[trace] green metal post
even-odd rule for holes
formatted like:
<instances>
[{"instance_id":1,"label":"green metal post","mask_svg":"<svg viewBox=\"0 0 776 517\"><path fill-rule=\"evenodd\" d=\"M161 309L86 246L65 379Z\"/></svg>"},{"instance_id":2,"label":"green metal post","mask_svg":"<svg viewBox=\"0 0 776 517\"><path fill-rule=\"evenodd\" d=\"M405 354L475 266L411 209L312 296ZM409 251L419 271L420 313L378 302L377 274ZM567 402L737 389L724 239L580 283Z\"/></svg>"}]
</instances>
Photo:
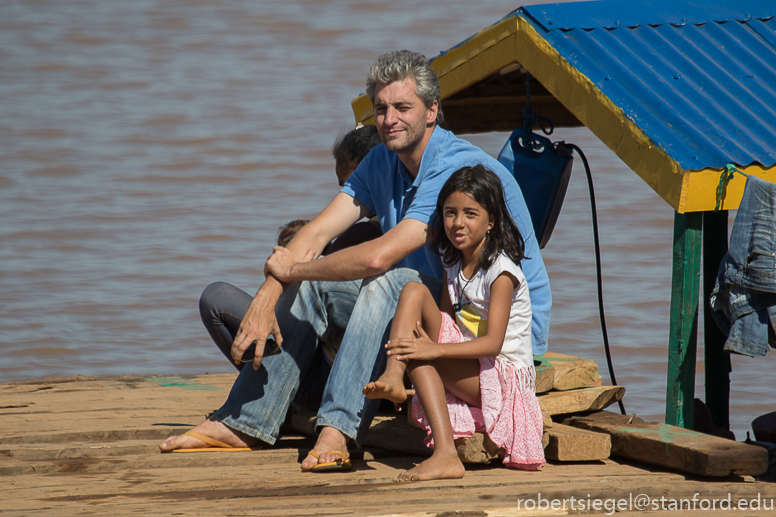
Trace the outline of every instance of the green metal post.
<instances>
[{"instance_id":1,"label":"green metal post","mask_svg":"<svg viewBox=\"0 0 776 517\"><path fill-rule=\"evenodd\" d=\"M709 301L714 285L719 265L728 248L728 211L704 212L703 217L703 254L704 268L703 275L705 384L705 400L711 414L714 426L729 429L729 403L731 362L730 357L723 349L726 337L713 320Z\"/></svg>"},{"instance_id":2,"label":"green metal post","mask_svg":"<svg viewBox=\"0 0 776 517\"><path fill-rule=\"evenodd\" d=\"M674 223L672 280L667 390L666 397L666 423L691 429L693 424L694 388L697 337L697 324L700 278L700 262L702 247L702 213L680 214L676 212Z\"/></svg>"}]
</instances>

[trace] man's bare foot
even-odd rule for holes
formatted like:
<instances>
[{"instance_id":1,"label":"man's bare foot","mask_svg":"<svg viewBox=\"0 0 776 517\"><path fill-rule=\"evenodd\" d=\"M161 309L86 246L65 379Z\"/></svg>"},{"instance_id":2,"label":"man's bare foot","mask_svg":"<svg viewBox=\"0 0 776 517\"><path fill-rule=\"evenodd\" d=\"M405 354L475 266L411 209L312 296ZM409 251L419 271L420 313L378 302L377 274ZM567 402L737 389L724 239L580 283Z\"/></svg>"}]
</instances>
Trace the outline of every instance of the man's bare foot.
<instances>
[{"instance_id":1,"label":"man's bare foot","mask_svg":"<svg viewBox=\"0 0 776 517\"><path fill-rule=\"evenodd\" d=\"M218 420L209 419L190 430L198 433L233 447L254 447L259 440L243 433L230 428ZM159 447L162 452L170 452L177 449L186 449L205 448L209 445L201 440L192 436L184 434L185 435L171 436L161 443Z\"/></svg>"},{"instance_id":2,"label":"man's bare foot","mask_svg":"<svg viewBox=\"0 0 776 517\"><path fill-rule=\"evenodd\" d=\"M368 384L362 389L362 393L370 399L385 399L401 404L407 399L408 395L403 383L403 375L393 375L388 372L386 372L375 381Z\"/></svg>"},{"instance_id":3,"label":"man's bare foot","mask_svg":"<svg viewBox=\"0 0 776 517\"><path fill-rule=\"evenodd\" d=\"M308 471L313 467L319 463L328 463L343 459L342 456L330 454L329 451L340 451L347 456L347 444L348 438L335 428L327 427L323 427L315 444L314 449L320 456L316 459L313 455L309 455L302 461L301 468L302 471Z\"/></svg>"},{"instance_id":4,"label":"man's bare foot","mask_svg":"<svg viewBox=\"0 0 776 517\"><path fill-rule=\"evenodd\" d=\"M463 478L466 470L454 450L452 454L439 454L435 451L431 458L424 461L416 467L400 474L394 481L399 482L416 481L438 479L456 479Z\"/></svg>"}]
</instances>

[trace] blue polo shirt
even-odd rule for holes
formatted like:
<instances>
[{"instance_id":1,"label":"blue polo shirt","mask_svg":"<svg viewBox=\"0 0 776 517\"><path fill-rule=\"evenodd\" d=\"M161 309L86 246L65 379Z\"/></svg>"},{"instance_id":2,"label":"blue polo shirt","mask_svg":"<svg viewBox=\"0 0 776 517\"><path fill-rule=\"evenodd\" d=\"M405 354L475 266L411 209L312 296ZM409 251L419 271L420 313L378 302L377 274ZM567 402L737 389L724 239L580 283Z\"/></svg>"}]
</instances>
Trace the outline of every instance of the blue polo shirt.
<instances>
[{"instance_id":1,"label":"blue polo shirt","mask_svg":"<svg viewBox=\"0 0 776 517\"><path fill-rule=\"evenodd\" d=\"M432 226L438 195L443 185L453 173L463 167L481 164L495 172L501 179L508 208L525 241L525 258L521 265L529 287L532 310L533 353L538 355L546 353L552 300L549 280L534 233L529 213L518 185L513 176L494 158L472 144L437 126L434 130L424 152L417 177L413 180L396 153L390 151L383 145L376 146L359 165L340 191L360 200L376 216L384 233L396 226L402 219L411 218ZM396 263L400 266L411 268L441 279L443 272L441 259L428 244Z\"/></svg>"}]
</instances>

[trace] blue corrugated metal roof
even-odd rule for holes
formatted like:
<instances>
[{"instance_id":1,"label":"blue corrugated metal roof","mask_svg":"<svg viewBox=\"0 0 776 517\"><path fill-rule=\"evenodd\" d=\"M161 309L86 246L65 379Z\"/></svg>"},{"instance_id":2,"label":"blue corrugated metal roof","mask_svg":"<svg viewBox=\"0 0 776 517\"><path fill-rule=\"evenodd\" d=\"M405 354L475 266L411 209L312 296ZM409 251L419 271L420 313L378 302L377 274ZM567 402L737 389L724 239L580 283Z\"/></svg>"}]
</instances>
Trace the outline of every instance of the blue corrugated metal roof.
<instances>
[{"instance_id":1,"label":"blue corrugated metal roof","mask_svg":"<svg viewBox=\"0 0 776 517\"><path fill-rule=\"evenodd\" d=\"M547 30L560 29L581 29L604 28L633 27L641 25L657 25L666 24L680 25L705 23L711 21L723 22L731 20L744 21L758 18L762 19L773 16L773 0L745 0L661 1L618 0L601 2L594 6L589 2L580 2L527 6L522 9Z\"/></svg>"},{"instance_id":2,"label":"blue corrugated metal roof","mask_svg":"<svg viewBox=\"0 0 776 517\"><path fill-rule=\"evenodd\" d=\"M583 74L650 138L686 170L719 169L731 162L741 166L757 163L768 167L776 164L776 18L776 2L745 0L713 0L706 2L671 0L603 0L597 1L522 7L515 14L525 18L557 52Z\"/></svg>"}]
</instances>

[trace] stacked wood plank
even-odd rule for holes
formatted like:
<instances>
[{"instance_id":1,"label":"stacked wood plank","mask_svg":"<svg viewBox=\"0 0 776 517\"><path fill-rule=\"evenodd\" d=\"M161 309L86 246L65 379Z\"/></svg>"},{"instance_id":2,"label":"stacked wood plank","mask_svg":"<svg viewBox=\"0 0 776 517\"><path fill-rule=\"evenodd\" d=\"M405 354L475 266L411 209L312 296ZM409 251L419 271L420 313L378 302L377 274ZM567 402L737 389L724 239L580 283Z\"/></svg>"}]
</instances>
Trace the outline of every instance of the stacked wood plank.
<instances>
[{"instance_id":1,"label":"stacked wood plank","mask_svg":"<svg viewBox=\"0 0 776 517\"><path fill-rule=\"evenodd\" d=\"M552 390L538 395L543 411L569 425L554 423L545 430L549 435L549 442L544 455L549 459L559 461L586 461L607 459L610 453L619 457L636 460L703 476L725 476L733 474L754 476L763 474L768 469L768 453L765 449L656 422L645 422L639 418L601 411L622 398L625 387L602 386L596 363L587 359L552 353L536 359L552 368L555 377Z\"/></svg>"},{"instance_id":2,"label":"stacked wood plank","mask_svg":"<svg viewBox=\"0 0 776 517\"><path fill-rule=\"evenodd\" d=\"M611 451L611 440L607 434L589 431L561 424L555 423L548 430L548 444L545 448L545 457L550 460L561 461L590 461L607 459Z\"/></svg>"},{"instance_id":3,"label":"stacked wood plank","mask_svg":"<svg viewBox=\"0 0 776 517\"><path fill-rule=\"evenodd\" d=\"M537 375L539 370L543 368L550 368L554 371L551 388L557 391L564 391L582 388L597 387L603 383L596 362L590 359L552 352L539 356L535 356ZM537 393L542 393L549 390L540 390L537 385Z\"/></svg>"},{"instance_id":4,"label":"stacked wood plank","mask_svg":"<svg viewBox=\"0 0 776 517\"><path fill-rule=\"evenodd\" d=\"M550 389L537 392L543 413L554 417L603 409L621 399L625 391L625 387L603 386L596 362L589 359L551 352L541 356L536 356L537 370L545 366L553 370L553 381ZM545 432L547 436L547 444L545 448L545 456L548 460L561 461L594 461L608 459L611 449L611 441L608 435L575 428L550 421L549 426L545 421Z\"/></svg>"}]
</instances>

